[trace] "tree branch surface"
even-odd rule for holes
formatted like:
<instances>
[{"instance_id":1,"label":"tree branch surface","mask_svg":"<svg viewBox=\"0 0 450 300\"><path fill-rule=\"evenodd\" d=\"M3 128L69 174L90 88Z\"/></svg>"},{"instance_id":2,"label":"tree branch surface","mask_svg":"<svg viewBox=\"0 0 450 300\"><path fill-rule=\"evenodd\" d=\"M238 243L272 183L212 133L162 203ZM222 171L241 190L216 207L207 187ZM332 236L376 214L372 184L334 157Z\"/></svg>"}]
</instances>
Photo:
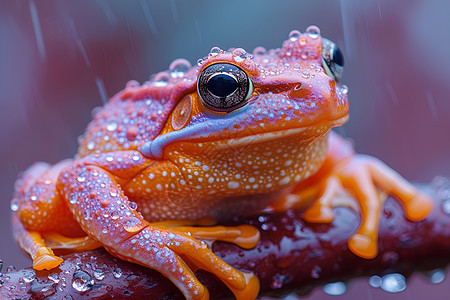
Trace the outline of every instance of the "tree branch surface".
<instances>
[{"instance_id":1,"label":"tree branch surface","mask_svg":"<svg viewBox=\"0 0 450 300\"><path fill-rule=\"evenodd\" d=\"M255 272L260 281L261 288L260 295L281 295L294 291L301 293L306 293L316 286L337 281L343 281L360 276L381 275L393 272L400 272L405 275L410 275L413 271L445 266L450 261L450 184L446 178L438 177L430 185L419 186L435 200L435 206L431 214L423 221L413 223L406 220L402 206L393 198L387 198L381 217L379 233L379 254L375 259L367 260L358 257L348 250L347 241L359 226L360 218L358 213L346 207L334 208L335 218L331 224L315 224L302 221L302 210L289 210L285 212L261 214L244 218L237 218L226 225L250 224L256 226L261 231L261 241L254 249L244 250L234 245L222 242L214 243L212 249L221 258L236 268ZM102 249L64 256L64 262L56 269L49 271L36 271L31 268L5 271L0 276L0 299L105 299L129 296L133 298L162 299L184 299L182 295L170 281L157 272L141 266L125 262L112 256ZM196 273L201 282L207 286L213 299L233 297L226 286L211 274L200 270Z\"/></svg>"}]
</instances>

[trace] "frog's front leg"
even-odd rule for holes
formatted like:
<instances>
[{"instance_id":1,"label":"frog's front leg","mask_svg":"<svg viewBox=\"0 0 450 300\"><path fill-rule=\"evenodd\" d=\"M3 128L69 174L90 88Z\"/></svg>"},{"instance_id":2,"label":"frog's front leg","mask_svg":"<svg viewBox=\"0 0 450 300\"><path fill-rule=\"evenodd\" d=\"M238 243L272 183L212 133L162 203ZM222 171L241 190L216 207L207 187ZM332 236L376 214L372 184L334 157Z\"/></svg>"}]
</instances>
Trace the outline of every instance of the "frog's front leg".
<instances>
[{"instance_id":1,"label":"frog's front leg","mask_svg":"<svg viewBox=\"0 0 450 300\"><path fill-rule=\"evenodd\" d=\"M175 229L147 222L129 201L122 188L130 180L151 164L171 164L168 162L151 162L141 156L140 152L130 151L123 151L102 155L98 157L92 156L77 161L65 168L61 173L58 187L70 210L83 229L89 236L102 244L110 253L119 258L157 270L170 279L183 293L189 299L208 299L208 291L198 280L187 263L194 264L196 268L200 268L215 274L219 278L229 287L238 299L248 299L255 298L258 292L258 280L251 274L244 273L229 266L210 251L207 246L188 234Z\"/></svg>"},{"instance_id":2,"label":"frog's front leg","mask_svg":"<svg viewBox=\"0 0 450 300\"><path fill-rule=\"evenodd\" d=\"M359 229L350 239L348 244L351 251L361 257L366 258L374 258L378 252L377 244L379 219L385 197L380 197L380 191L394 196L404 205L406 218L411 221L419 221L426 217L433 207L432 200L418 190L393 170L377 159L366 155L354 154L350 143L332 132L328 140L329 146L326 160L319 172L297 186L292 192L297 201L291 201L290 206L296 206L303 199L312 196L316 199L304 214L306 220L312 222L331 222L334 216L331 208L343 204L332 201L341 193L350 193L357 201L361 215L361 223ZM287 208L286 201L280 201L273 206Z\"/></svg>"}]
</instances>

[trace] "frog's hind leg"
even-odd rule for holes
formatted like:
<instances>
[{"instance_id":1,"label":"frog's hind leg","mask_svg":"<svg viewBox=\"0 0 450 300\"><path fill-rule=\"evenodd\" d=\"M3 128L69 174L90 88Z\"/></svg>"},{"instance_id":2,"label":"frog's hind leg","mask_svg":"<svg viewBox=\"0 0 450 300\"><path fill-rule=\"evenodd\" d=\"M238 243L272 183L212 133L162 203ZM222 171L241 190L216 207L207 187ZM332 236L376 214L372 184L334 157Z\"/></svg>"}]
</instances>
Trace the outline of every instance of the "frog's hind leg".
<instances>
[{"instance_id":1,"label":"frog's hind leg","mask_svg":"<svg viewBox=\"0 0 450 300\"><path fill-rule=\"evenodd\" d=\"M62 259L55 255L52 250L45 242L41 235L42 232L53 232L66 235L73 237L83 235L83 232L60 197L59 193L56 188L56 181L61 169L67 165L71 161L63 161L52 167L45 163L36 163L23 173L16 183L15 188L15 194L10 206L14 212L12 220L15 239L21 248L25 250L33 258L33 267L38 270L54 268L62 262Z\"/></svg>"}]
</instances>

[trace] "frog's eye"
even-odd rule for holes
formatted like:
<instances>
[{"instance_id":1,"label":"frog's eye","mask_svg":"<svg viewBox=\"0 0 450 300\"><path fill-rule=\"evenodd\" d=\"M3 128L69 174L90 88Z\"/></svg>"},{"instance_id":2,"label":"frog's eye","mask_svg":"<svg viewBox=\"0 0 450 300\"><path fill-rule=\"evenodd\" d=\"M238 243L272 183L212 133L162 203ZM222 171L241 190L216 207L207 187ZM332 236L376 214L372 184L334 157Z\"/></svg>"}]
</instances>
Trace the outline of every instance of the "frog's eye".
<instances>
[{"instance_id":1,"label":"frog's eye","mask_svg":"<svg viewBox=\"0 0 450 300\"><path fill-rule=\"evenodd\" d=\"M198 93L204 105L212 110L222 112L230 112L246 104L247 100L251 94L253 89L251 81L245 72L235 65L224 63L218 63L209 66L203 70L199 77L197 84Z\"/></svg>"},{"instance_id":2,"label":"frog's eye","mask_svg":"<svg viewBox=\"0 0 450 300\"><path fill-rule=\"evenodd\" d=\"M343 54L340 49L336 45L336 44L326 38L322 38L322 54L323 58L322 61L322 65L326 73L338 83L342 77L344 69L344 58Z\"/></svg>"}]
</instances>

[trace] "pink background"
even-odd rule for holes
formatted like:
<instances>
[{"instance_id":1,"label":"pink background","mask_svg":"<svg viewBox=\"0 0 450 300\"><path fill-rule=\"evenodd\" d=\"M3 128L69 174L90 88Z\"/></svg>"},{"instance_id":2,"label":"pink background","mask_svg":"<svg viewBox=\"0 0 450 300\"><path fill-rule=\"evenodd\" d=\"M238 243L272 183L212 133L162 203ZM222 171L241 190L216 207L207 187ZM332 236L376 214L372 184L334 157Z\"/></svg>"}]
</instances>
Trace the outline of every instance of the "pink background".
<instances>
[{"instance_id":1,"label":"pink background","mask_svg":"<svg viewBox=\"0 0 450 300\"><path fill-rule=\"evenodd\" d=\"M301 1L297 0L271 1L128 1L21 1L8 0L0 2L0 134L0 152L0 228L1 234L0 255L6 266L13 264L18 268L30 265L28 258L20 252L11 235L9 203L17 174L35 161L41 160L53 163L75 155L78 137L89 121L91 108L102 104L102 93L109 97L124 87L128 80L146 81L151 74L166 69L173 59L184 57L194 63L214 46L223 48L242 47L250 51L257 46L269 48L279 47L292 28L304 31L309 24L319 25L323 35L339 44L346 57L346 69L343 81L349 88L351 115L349 123L337 131L354 139L358 151L376 156L413 181L429 181L436 175L450 176L450 33L449 3L417 0L387 1L331 0ZM447 293L450 287L450 279L433 286L417 273L409 283L406 292L392 295L369 286L365 278L350 284L345 299L405 299L437 299ZM318 288L308 299L339 298L324 295Z\"/></svg>"}]
</instances>

